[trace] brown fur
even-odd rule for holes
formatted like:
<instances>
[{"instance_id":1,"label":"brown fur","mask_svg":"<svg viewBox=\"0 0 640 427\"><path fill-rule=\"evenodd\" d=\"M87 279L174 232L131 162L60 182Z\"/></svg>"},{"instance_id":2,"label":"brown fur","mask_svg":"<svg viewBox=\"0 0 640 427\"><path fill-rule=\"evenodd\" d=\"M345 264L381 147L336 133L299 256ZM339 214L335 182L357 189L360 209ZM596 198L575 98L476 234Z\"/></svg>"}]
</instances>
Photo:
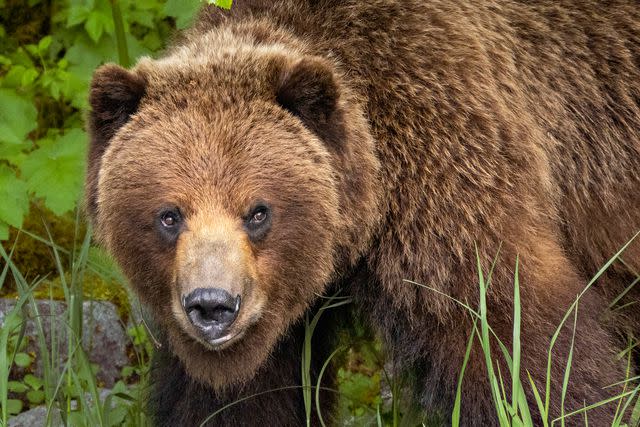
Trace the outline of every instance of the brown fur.
<instances>
[{"instance_id":1,"label":"brown fur","mask_svg":"<svg viewBox=\"0 0 640 427\"><path fill-rule=\"evenodd\" d=\"M92 88L91 147L87 185L88 205L98 236L122 266L143 301L149 305L188 375L231 400L238 396L237 384L263 384L265 361L282 356L275 345L293 339L291 327L332 283L355 274L350 288L387 345L398 365L419 375L416 395L424 407L450 412L472 319L465 310L440 294L402 281L406 278L476 305L477 277L474 244L485 272L500 251L489 294L490 324L506 345L510 345L514 265L518 255L522 298L523 365L542 388L548 342L563 314L598 268L640 229L640 12L635 1L590 2L572 1L501 2L397 1L238 1L230 12L205 8L195 26L160 60L143 59L130 73L108 65L97 71ZM166 202L180 206L188 224L177 247L202 236L189 223L226 223L230 235L243 236L241 219L256 198L274 205L274 225L264 241L249 244L244 237L231 238L231 245L251 246L252 255L237 268L256 285L251 297L265 305L240 339L218 351L208 350L190 336L171 312L178 284L175 275L189 267L176 256L176 246L159 240L152 221ZM573 410L611 395L603 387L624 378L623 367L613 358L620 342L600 318L610 297L628 286L632 271L640 271L640 242L634 242L596 290L585 293L580 304L572 378L564 409ZM496 423L483 361L475 349L465 376L462 408L465 425L486 425ZM559 414L561 380L571 338L567 329L556 344L552 374L552 412ZM589 412L589 421L596 426L609 423L616 408L607 406ZM638 305L631 305L626 316L636 334L640 323ZM182 411L198 411L176 396ZM630 292L628 302L638 298L640 291Z\"/></svg>"}]
</instances>

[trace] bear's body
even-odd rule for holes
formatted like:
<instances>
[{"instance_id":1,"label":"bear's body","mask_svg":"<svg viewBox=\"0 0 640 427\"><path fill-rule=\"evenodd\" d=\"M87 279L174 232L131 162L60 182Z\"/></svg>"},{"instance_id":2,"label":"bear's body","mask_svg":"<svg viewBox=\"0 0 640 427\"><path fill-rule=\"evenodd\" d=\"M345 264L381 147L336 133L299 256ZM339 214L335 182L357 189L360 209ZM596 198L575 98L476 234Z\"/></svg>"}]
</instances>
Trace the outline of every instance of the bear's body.
<instances>
[{"instance_id":1,"label":"bear's body","mask_svg":"<svg viewBox=\"0 0 640 427\"><path fill-rule=\"evenodd\" d=\"M640 229L640 9L635 1L616 1L601 5L577 1L495 2L406 1L237 1L229 13L210 7L161 60L143 60L131 73L110 65L98 70L92 87L91 145L87 185L88 205L99 238L116 257L167 338L156 365L152 406L158 425L198 424L210 413L239 398L273 388L298 385L303 313L316 303L318 295L342 282L383 339L397 367L417 374L416 397L423 407L450 414L473 318L444 294L477 306L478 296L476 249L485 274L497 255L488 298L490 325L508 348L511 344L514 270L518 256L522 303L522 364L543 391L549 340L569 306L599 268ZM620 344L611 329L599 320L609 301L630 283L631 270L640 271L640 244L635 241L599 284L581 298L569 390L564 403L567 412L610 396L615 390L602 388L624 379L624 366L614 358ZM251 284L225 286L251 314L238 316L239 339L215 349L195 337L176 300L222 271L224 280ZM244 400L213 418L212 425L302 425L305 414L300 391L288 389ZM497 422L483 358L476 345L465 374L462 403L463 425L490 425ZM560 413L562 378L572 334L566 327L553 350L551 412ZM176 206L185 225L175 237L158 237L152 217L167 205ZM269 227L257 238L243 219L256 199L269 215ZM594 426L610 422L616 409L610 405L591 410L588 419ZM315 345L315 374L333 347ZM637 335L640 310L632 305L624 318ZM319 339L330 341L332 331L318 327ZM198 267L209 255L217 260L214 267ZM633 289L625 298L638 299L640 292ZM196 270L206 272L195 278L184 279Z\"/></svg>"}]
</instances>

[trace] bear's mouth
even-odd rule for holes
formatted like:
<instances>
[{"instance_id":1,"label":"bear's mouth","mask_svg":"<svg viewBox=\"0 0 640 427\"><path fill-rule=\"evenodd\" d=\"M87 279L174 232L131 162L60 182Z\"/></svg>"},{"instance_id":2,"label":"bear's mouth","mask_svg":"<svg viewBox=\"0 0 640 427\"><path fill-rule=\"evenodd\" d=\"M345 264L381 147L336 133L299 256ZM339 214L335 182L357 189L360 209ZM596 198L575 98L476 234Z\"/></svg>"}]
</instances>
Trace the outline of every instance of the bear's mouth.
<instances>
[{"instance_id":1,"label":"bear's mouth","mask_svg":"<svg viewBox=\"0 0 640 427\"><path fill-rule=\"evenodd\" d=\"M209 350L219 351L231 347L234 343L238 341L245 335L247 328L244 328L239 331L232 332L222 337L210 340L199 339L198 341Z\"/></svg>"},{"instance_id":2,"label":"bear's mouth","mask_svg":"<svg viewBox=\"0 0 640 427\"><path fill-rule=\"evenodd\" d=\"M233 303L238 305L239 314L229 325L229 327L221 333L207 333L207 328L198 327L194 324L193 319L194 315L185 310L182 299L178 302L175 297L173 307L174 316L179 320L180 328L184 334L204 347L206 350L217 351L223 350L232 346L243 338L249 330L253 328L260 319L262 315L260 310L248 310L244 311L240 309L240 303ZM237 298L241 301L245 298ZM245 305L243 301L241 305Z\"/></svg>"},{"instance_id":3,"label":"bear's mouth","mask_svg":"<svg viewBox=\"0 0 640 427\"><path fill-rule=\"evenodd\" d=\"M242 319L242 315L236 321L231 331L224 336L214 339L197 338L196 340L208 349L218 351L226 349L232 346L239 341L253 329L255 329L257 323L261 320L262 314L258 311L256 311Z\"/></svg>"}]
</instances>

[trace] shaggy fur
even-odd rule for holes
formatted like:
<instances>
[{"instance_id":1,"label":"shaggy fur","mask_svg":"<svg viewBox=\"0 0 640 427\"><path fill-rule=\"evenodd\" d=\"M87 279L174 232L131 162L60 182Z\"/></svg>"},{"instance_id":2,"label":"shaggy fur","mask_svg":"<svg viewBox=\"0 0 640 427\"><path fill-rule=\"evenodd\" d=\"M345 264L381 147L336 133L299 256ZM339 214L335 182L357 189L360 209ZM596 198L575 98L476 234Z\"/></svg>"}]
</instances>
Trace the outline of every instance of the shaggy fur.
<instances>
[{"instance_id":1,"label":"shaggy fur","mask_svg":"<svg viewBox=\"0 0 640 427\"><path fill-rule=\"evenodd\" d=\"M467 312L442 294L477 304L476 247L485 272L498 254L489 295L490 324L502 341L510 347L514 265L518 258L522 299L522 365L543 389L548 342L564 313L597 269L640 229L640 9L635 1L596 2L543 0L533 2L395 1L237 1L230 12L205 7L194 27L183 35L162 59L143 59L131 72L109 65L97 70L91 92L91 145L87 184L88 209L100 241L113 253L168 340L161 353L154 411L158 425L173 425L178 420L202 420L213 410L264 387L297 385L299 320L327 288L343 280L383 339L399 369L417 374L416 399L426 409L450 414L472 320ZM183 260L193 240L223 235L230 252L241 251L240 278L252 284L245 308L253 311L241 338L223 349L209 350L191 336L174 307L180 284L176 278L198 259ZM634 243L596 288L581 299L566 412L607 397L617 390L602 388L624 378L624 367L614 359L621 342L600 318L609 300L628 285L633 271L640 271L640 242ZM272 413L284 425L302 425L301 395L289 392L228 409L217 425L269 422ZM463 385L463 424L484 426L497 423L479 345L472 352ZM249 242L240 221L257 199L273 205L273 227L261 242ZM168 204L180 207L185 217L186 230L173 244L162 240L153 225L159 210ZM554 416L560 412L562 376L572 337L566 329L555 344L550 405ZM610 405L589 412L590 424L607 425L616 409ZM638 305L630 305L624 316L627 327L637 334L640 323ZM632 290L625 299L638 300L640 292ZM407 282L403 278L427 285L432 291Z\"/></svg>"}]
</instances>

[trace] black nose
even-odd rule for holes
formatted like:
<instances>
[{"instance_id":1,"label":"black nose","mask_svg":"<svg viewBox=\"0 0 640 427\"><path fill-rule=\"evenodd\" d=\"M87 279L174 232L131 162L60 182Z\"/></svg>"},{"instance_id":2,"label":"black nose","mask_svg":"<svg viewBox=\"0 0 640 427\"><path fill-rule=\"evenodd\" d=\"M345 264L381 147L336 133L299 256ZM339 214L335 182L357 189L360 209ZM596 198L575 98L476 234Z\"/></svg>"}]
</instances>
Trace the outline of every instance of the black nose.
<instances>
[{"instance_id":1,"label":"black nose","mask_svg":"<svg viewBox=\"0 0 640 427\"><path fill-rule=\"evenodd\" d=\"M182 303L185 311L191 322L203 335L207 340L214 340L223 336L237 317L239 312L241 299L239 295L234 297L224 290L217 288L199 288L182 298Z\"/></svg>"}]
</instances>

